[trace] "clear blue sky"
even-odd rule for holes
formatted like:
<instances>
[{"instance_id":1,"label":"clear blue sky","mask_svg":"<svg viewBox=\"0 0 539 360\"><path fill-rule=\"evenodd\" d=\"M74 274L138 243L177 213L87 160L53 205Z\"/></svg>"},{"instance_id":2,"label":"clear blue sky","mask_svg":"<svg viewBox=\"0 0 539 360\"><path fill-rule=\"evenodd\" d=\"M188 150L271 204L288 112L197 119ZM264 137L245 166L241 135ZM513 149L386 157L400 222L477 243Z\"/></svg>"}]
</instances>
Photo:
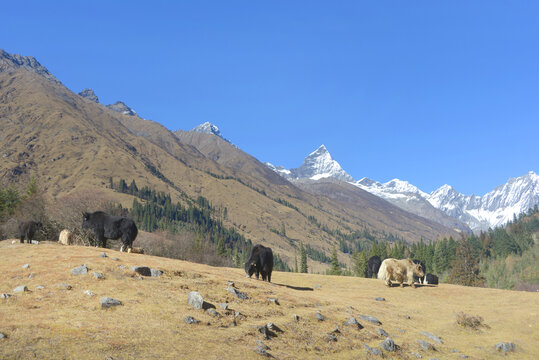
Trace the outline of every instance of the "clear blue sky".
<instances>
[{"instance_id":1,"label":"clear blue sky","mask_svg":"<svg viewBox=\"0 0 539 360\"><path fill-rule=\"evenodd\" d=\"M482 195L512 177L539 170L539 1L311 1L214 1L64 1L5 1L0 12L0 49L35 57L75 93L90 86L105 105L122 99L143 117L157 121L172 130L188 130L207 120L217 125L228 139L260 160L291 168L299 166L303 158L323 143L342 167L356 179L366 176L382 182L396 177L409 181L428 193L447 182L463 193Z\"/></svg>"}]
</instances>

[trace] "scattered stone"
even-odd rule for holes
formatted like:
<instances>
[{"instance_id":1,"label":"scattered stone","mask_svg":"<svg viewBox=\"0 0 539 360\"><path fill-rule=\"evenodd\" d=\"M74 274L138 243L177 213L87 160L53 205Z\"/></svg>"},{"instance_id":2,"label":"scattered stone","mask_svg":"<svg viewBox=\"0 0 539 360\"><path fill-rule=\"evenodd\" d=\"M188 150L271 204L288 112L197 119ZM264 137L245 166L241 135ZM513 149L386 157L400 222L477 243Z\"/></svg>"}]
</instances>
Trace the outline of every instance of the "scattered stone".
<instances>
[{"instance_id":1,"label":"scattered stone","mask_svg":"<svg viewBox=\"0 0 539 360\"><path fill-rule=\"evenodd\" d=\"M340 330L338 326L336 325L334 329L333 331L332 329L332 333L340 333Z\"/></svg>"},{"instance_id":2,"label":"scattered stone","mask_svg":"<svg viewBox=\"0 0 539 360\"><path fill-rule=\"evenodd\" d=\"M375 297L374 300L377 301L386 301L386 299L382 297Z\"/></svg>"},{"instance_id":3,"label":"scattered stone","mask_svg":"<svg viewBox=\"0 0 539 360\"><path fill-rule=\"evenodd\" d=\"M320 289L322 286L319 284L315 284L313 287L313 288L318 289Z\"/></svg>"},{"instance_id":4,"label":"scattered stone","mask_svg":"<svg viewBox=\"0 0 539 360\"><path fill-rule=\"evenodd\" d=\"M102 273L94 272L93 271L93 275L95 279L104 279L104 275Z\"/></svg>"},{"instance_id":5,"label":"scattered stone","mask_svg":"<svg viewBox=\"0 0 539 360\"><path fill-rule=\"evenodd\" d=\"M394 342L390 337L388 337L380 344L383 350L391 352L393 352L395 351L397 347Z\"/></svg>"},{"instance_id":6,"label":"scattered stone","mask_svg":"<svg viewBox=\"0 0 539 360\"><path fill-rule=\"evenodd\" d=\"M196 309L199 310L203 308L204 300L201 294L197 292L193 291L189 293L188 298L188 304L192 306Z\"/></svg>"},{"instance_id":7,"label":"scattered stone","mask_svg":"<svg viewBox=\"0 0 539 360\"><path fill-rule=\"evenodd\" d=\"M78 275L87 274L88 270L88 269L86 265L87 264L83 264L83 265L76 267L71 270L71 274L74 275Z\"/></svg>"},{"instance_id":8,"label":"scattered stone","mask_svg":"<svg viewBox=\"0 0 539 360\"><path fill-rule=\"evenodd\" d=\"M422 331L421 334L440 344L444 344L443 343L440 337L424 331Z\"/></svg>"},{"instance_id":9,"label":"scattered stone","mask_svg":"<svg viewBox=\"0 0 539 360\"><path fill-rule=\"evenodd\" d=\"M381 336L385 337L389 337L388 333L384 330L381 328L377 328L378 334Z\"/></svg>"},{"instance_id":10,"label":"scattered stone","mask_svg":"<svg viewBox=\"0 0 539 360\"><path fill-rule=\"evenodd\" d=\"M39 243L39 241L33 240L31 240L31 244L38 245Z\"/></svg>"},{"instance_id":11,"label":"scattered stone","mask_svg":"<svg viewBox=\"0 0 539 360\"><path fill-rule=\"evenodd\" d=\"M200 321L195 319L191 316L187 316L184 318L184 322L188 324L196 324L200 323Z\"/></svg>"},{"instance_id":12,"label":"scattered stone","mask_svg":"<svg viewBox=\"0 0 539 360\"><path fill-rule=\"evenodd\" d=\"M360 319L368 321L376 325L382 325L382 324L376 317L370 316L360 315Z\"/></svg>"},{"instance_id":13,"label":"scattered stone","mask_svg":"<svg viewBox=\"0 0 539 360\"><path fill-rule=\"evenodd\" d=\"M37 285L39 286L36 286L36 290L43 290L45 287L41 285Z\"/></svg>"},{"instance_id":14,"label":"scattered stone","mask_svg":"<svg viewBox=\"0 0 539 360\"><path fill-rule=\"evenodd\" d=\"M17 242L17 240L12 240L11 244L16 244Z\"/></svg>"},{"instance_id":15,"label":"scattered stone","mask_svg":"<svg viewBox=\"0 0 539 360\"><path fill-rule=\"evenodd\" d=\"M453 353L455 353L460 352L456 349L454 348L450 351Z\"/></svg>"},{"instance_id":16,"label":"scattered stone","mask_svg":"<svg viewBox=\"0 0 539 360\"><path fill-rule=\"evenodd\" d=\"M72 288L72 286L68 284L64 283L60 283L62 284L57 285L57 289L58 288L62 290L71 290Z\"/></svg>"},{"instance_id":17,"label":"scattered stone","mask_svg":"<svg viewBox=\"0 0 539 360\"><path fill-rule=\"evenodd\" d=\"M268 328L268 329L279 333L283 333L283 330L276 326L274 323L270 322L265 326Z\"/></svg>"},{"instance_id":18,"label":"scattered stone","mask_svg":"<svg viewBox=\"0 0 539 360\"><path fill-rule=\"evenodd\" d=\"M119 268L122 269L126 269L126 266L124 265L120 265Z\"/></svg>"},{"instance_id":19,"label":"scattered stone","mask_svg":"<svg viewBox=\"0 0 539 360\"><path fill-rule=\"evenodd\" d=\"M515 344L511 342L501 342L499 343L498 343L494 346L497 351L510 352L514 351L515 347Z\"/></svg>"},{"instance_id":20,"label":"scattered stone","mask_svg":"<svg viewBox=\"0 0 539 360\"><path fill-rule=\"evenodd\" d=\"M238 311L236 311L234 315L234 317L239 317L243 315Z\"/></svg>"},{"instance_id":21,"label":"scattered stone","mask_svg":"<svg viewBox=\"0 0 539 360\"><path fill-rule=\"evenodd\" d=\"M272 338L270 337L275 337L276 335L275 333L270 330L267 326L268 325L264 325L257 328L258 332L259 332L263 335L264 339L269 340Z\"/></svg>"},{"instance_id":22,"label":"scattered stone","mask_svg":"<svg viewBox=\"0 0 539 360\"><path fill-rule=\"evenodd\" d=\"M153 277L160 277L163 273L163 271L156 269L150 269L151 275Z\"/></svg>"},{"instance_id":23,"label":"scattered stone","mask_svg":"<svg viewBox=\"0 0 539 360\"><path fill-rule=\"evenodd\" d=\"M99 256L101 258L106 258L107 256L105 252L101 252Z\"/></svg>"},{"instance_id":24,"label":"scattered stone","mask_svg":"<svg viewBox=\"0 0 539 360\"><path fill-rule=\"evenodd\" d=\"M366 344L364 343L363 345L367 351L367 354L370 354L376 356L382 356L382 352L381 350L376 348L372 348Z\"/></svg>"},{"instance_id":25,"label":"scattered stone","mask_svg":"<svg viewBox=\"0 0 539 360\"><path fill-rule=\"evenodd\" d=\"M28 269L29 268L29 264L26 264L21 267L24 269Z\"/></svg>"},{"instance_id":26,"label":"scattered stone","mask_svg":"<svg viewBox=\"0 0 539 360\"><path fill-rule=\"evenodd\" d=\"M23 285L19 286L14 289L13 290L14 293L24 292L29 291L26 285Z\"/></svg>"},{"instance_id":27,"label":"scattered stone","mask_svg":"<svg viewBox=\"0 0 539 360\"><path fill-rule=\"evenodd\" d=\"M268 357L270 356L265 349L259 346L258 345L255 349L255 353L256 352L261 355Z\"/></svg>"},{"instance_id":28,"label":"scattered stone","mask_svg":"<svg viewBox=\"0 0 539 360\"><path fill-rule=\"evenodd\" d=\"M114 299L109 297L103 297L100 299L101 307L102 309L106 309L111 307L116 306L122 305L122 302L119 300Z\"/></svg>"},{"instance_id":29,"label":"scattered stone","mask_svg":"<svg viewBox=\"0 0 539 360\"><path fill-rule=\"evenodd\" d=\"M135 267L131 267L131 270L141 275L146 276L152 276L151 270L149 267L143 266L133 266Z\"/></svg>"},{"instance_id":30,"label":"scattered stone","mask_svg":"<svg viewBox=\"0 0 539 360\"><path fill-rule=\"evenodd\" d=\"M338 340L336 336L334 334L331 333L327 334L328 340L329 341L337 342L336 341Z\"/></svg>"},{"instance_id":31,"label":"scattered stone","mask_svg":"<svg viewBox=\"0 0 539 360\"><path fill-rule=\"evenodd\" d=\"M268 302L269 301L277 305L281 305L280 304L277 298L268 298Z\"/></svg>"},{"instance_id":32,"label":"scattered stone","mask_svg":"<svg viewBox=\"0 0 539 360\"><path fill-rule=\"evenodd\" d=\"M215 309L211 308L209 310L208 308L208 313L213 316L215 317L219 317L220 316L219 311L218 313Z\"/></svg>"},{"instance_id":33,"label":"scattered stone","mask_svg":"<svg viewBox=\"0 0 539 360\"><path fill-rule=\"evenodd\" d=\"M226 310L228 309L228 304L226 303L219 303L218 305L221 309Z\"/></svg>"},{"instance_id":34,"label":"scattered stone","mask_svg":"<svg viewBox=\"0 0 539 360\"><path fill-rule=\"evenodd\" d=\"M405 315L406 320L407 319L411 319L412 318L408 315Z\"/></svg>"},{"instance_id":35,"label":"scattered stone","mask_svg":"<svg viewBox=\"0 0 539 360\"><path fill-rule=\"evenodd\" d=\"M296 320L296 322L300 320L300 319L299 315L295 314L293 315L295 322Z\"/></svg>"},{"instance_id":36,"label":"scattered stone","mask_svg":"<svg viewBox=\"0 0 539 360\"><path fill-rule=\"evenodd\" d=\"M320 321L324 321L325 319L323 315L318 312L316 313L315 314L315 318Z\"/></svg>"},{"instance_id":37,"label":"scattered stone","mask_svg":"<svg viewBox=\"0 0 539 360\"><path fill-rule=\"evenodd\" d=\"M357 329L362 329L363 327L354 317L350 317L345 323L344 321L344 325L349 325L359 328Z\"/></svg>"},{"instance_id":38,"label":"scattered stone","mask_svg":"<svg viewBox=\"0 0 539 360\"><path fill-rule=\"evenodd\" d=\"M271 349L260 340L256 340L257 345L264 349L264 350L268 350Z\"/></svg>"},{"instance_id":39,"label":"scattered stone","mask_svg":"<svg viewBox=\"0 0 539 360\"><path fill-rule=\"evenodd\" d=\"M469 358L469 356L467 355L462 354L461 353L460 358Z\"/></svg>"},{"instance_id":40,"label":"scattered stone","mask_svg":"<svg viewBox=\"0 0 539 360\"><path fill-rule=\"evenodd\" d=\"M0 295L0 299L6 299L12 296L11 294L3 293L1 294Z\"/></svg>"},{"instance_id":41,"label":"scattered stone","mask_svg":"<svg viewBox=\"0 0 539 360\"><path fill-rule=\"evenodd\" d=\"M417 356L415 357L421 359L422 357L420 354L416 353L412 353L414 352L410 353L415 356Z\"/></svg>"},{"instance_id":42,"label":"scattered stone","mask_svg":"<svg viewBox=\"0 0 539 360\"><path fill-rule=\"evenodd\" d=\"M235 287L235 283L233 281L229 281L228 280L227 285L231 287Z\"/></svg>"},{"instance_id":43,"label":"scattered stone","mask_svg":"<svg viewBox=\"0 0 539 360\"><path fill-rule=\"evenodd\" d=\"M120 261L120 258L114 257L116 258L111 258L111 260L118 261Z\"/></svg>"},{"instance_id":44,"label":"scattered stone","mask_svg":"<svg viewBox=\"0 0 539 360\"><path fill-rule=\"evenodd\" d=\"M431 344L425 341L421 340L417 340L417 341L421 348L428 351L429 350L435 350L434 346Z\"/></svg>"},{"instance_id":45,"label":"scattered stone","mask_svg":"<svg viewBox=\"0 0 539 360\"><path fill-rule=\"evenodd\" d=\"M34 273L30 273L28 277L28 279L32 279L35 275Z\"/></svg>"},{"instance_id":46,"label":"scattered stone","mask_svg":"<svg viewBox=\"0 0 539 360\"><path fill-rule=\"evenodd\" d=\"M226 291L230 292L236 296L238 298L244 300L249 299L249 297L244 293L240 291L235 288L230 286L226 288Z\"/></svg>"},{"instance_id":47,"label":"scattered stone","mask_svg":"<svg viewBox=\"0 0 539 360\"><path fill-rule=\"evenodd\" d=\"M397 327L397 331L398 331L403 334L405 333L405 330L398 328Z\"/></svg>"},{"instance_id":48,"label":"scattered stone","mask_svg":"<svg viewBox=\"0 0 539 360\"><path fill-rule=\"evenodd\" d=\"M0 333L0 339L3 339L8 337L5 335L6 334Z\"/></svg>"},{"instance_id":49,"label":"scattered stone","mask_svg":"<svg viewBox=\"0 0 539 360\"><path fill-rule=\"evenodd\" d=\"M94 293L93 292L89 290L85 290L84 293L85 294L89 296L93 296L96 294Z\"/></svg>"}]
</instances>

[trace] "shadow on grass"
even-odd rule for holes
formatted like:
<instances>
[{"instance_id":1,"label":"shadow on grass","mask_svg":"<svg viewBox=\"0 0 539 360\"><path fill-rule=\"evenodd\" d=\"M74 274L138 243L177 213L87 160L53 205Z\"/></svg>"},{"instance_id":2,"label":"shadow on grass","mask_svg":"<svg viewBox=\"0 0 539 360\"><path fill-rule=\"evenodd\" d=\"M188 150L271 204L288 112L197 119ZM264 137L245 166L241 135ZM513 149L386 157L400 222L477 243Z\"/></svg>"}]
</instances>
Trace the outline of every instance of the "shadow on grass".
<instances>
[{"instance_id":1,"label":"shadow on grass","mask_svg":"<svg viewBox=\"0 0 539 360\"><path fill-rule=\"evenodd\" d=\"M281 286L289 288L294 290L303 291L312 291L315 289L308 287L300 287L283 284L275 283L271 283L278 286Z\"/></svg>"}]
</instances>

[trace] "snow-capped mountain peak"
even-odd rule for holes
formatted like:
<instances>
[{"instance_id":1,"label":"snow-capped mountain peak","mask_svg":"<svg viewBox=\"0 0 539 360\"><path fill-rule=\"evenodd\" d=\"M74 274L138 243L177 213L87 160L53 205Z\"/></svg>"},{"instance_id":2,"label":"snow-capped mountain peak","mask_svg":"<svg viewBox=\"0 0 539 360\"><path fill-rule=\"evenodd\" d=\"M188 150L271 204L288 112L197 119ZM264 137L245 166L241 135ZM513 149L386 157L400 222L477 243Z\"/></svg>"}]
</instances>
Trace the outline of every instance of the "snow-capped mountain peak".
<instances>
[{"instance_id":1,"label":"snow-capped mountain peak","mask_svg":"<svg viewBox=\"0 0 539 360\"><path fill-rule=\"evenodd\" d=\"M205 123L199 125L192 129L191 131L209 134L217 136L224 140L228 142L231 142L225 138L224 137L217 126L209 122L205 122Z\"/></svg>"},{"instance_id":2,"label":"snow-capped mountain peak","mask_svg":"<svg viewBox=\"0 0 539 360\"><path fill-rule=\"evenodd\" d=\"M334 160L324 144L320 146L320 147L305 158L303 163L299 168L295 169L296 176L299 178L308 178L314 180L331 177L344 181L353 181L353 178L349 174L344 171L338 162Z\"/></svg>"}]
</instances>

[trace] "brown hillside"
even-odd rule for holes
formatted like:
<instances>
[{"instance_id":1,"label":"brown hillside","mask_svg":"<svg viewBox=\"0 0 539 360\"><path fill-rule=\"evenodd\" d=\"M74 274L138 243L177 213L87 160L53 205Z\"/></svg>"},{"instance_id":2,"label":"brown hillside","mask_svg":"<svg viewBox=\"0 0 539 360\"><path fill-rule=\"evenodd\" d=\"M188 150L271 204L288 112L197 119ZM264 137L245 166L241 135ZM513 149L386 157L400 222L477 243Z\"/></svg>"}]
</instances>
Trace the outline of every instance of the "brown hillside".
<instances>
[{"instance_id":1,"label":"brown hillside","mask_svg":"<svg viewBox=\"0 0 539 360\"><path fill-rule=\"evenodd\" d=\"M255 351L258 339L268 346L268 353L276 359L368 359L364 344L377 349L385 338L378 334L378 328L384 329L400 348L396 353L383 352L387 358L414 359L418 353L424 358L456 359L465 354L470 359L535 359L539 351L538 330L539 299L536 293L465 287L451 285L387 288L379 280L346 277L274 272L272 284L246 278L241 269L218 268L176 260L105 250L109 257L99 258L100 249L80 247L65 247L55 244L23 245L0 241L0 293L9 293L11 297L0 300L0 332L7 337L0 340L0 358L5 359L140 359L255 359L261 357ZM188 305L187 298L191 291L199 292L206 302L215 306L220 315L216 318L207 311L195 309ZM484 327L474 330L463 328L456 324L456 316L459 312L483 318ZM130 270L130 266L146 266L164 271L160 278L140 277ZM270 322L283 331L266 341L256 329ZM514 342L516 351L504 357L493 348L498 342ZM106 310L100 308L100 297L110 297L120 300L123 305ZM225 290L231 280L236 288L248 295L249 299L241 300ZM71 269L84 263L89 267L88 275L70 275ZM416 340L427 341L435 346L437 350L423 351ZM360 330L343 323L354 316L364 328ZM443 344L439 344L421 334L422 330L441 337ZM360 315L374 316L382 322L380 326L361 319ZM202 321L194 326L184 322L186 315ZM30 291L23 293L14 293L13 288L25 284ZM94 279L93 271L104 274L104 280ZM317 310L325 317L324 321L315 320ZM228 310L221 309L219 303L228 303ZM68 284L73 288L67 291L59 284ZM94 292L94 297L84 294L85 289ZM267 299L276 297L279 306ZM375 301L374 297L383 297L386 301ZM329 341L330 332L337 340ZM340 330L332 334L337 325Z\"/></svg>"}]
</instances>

